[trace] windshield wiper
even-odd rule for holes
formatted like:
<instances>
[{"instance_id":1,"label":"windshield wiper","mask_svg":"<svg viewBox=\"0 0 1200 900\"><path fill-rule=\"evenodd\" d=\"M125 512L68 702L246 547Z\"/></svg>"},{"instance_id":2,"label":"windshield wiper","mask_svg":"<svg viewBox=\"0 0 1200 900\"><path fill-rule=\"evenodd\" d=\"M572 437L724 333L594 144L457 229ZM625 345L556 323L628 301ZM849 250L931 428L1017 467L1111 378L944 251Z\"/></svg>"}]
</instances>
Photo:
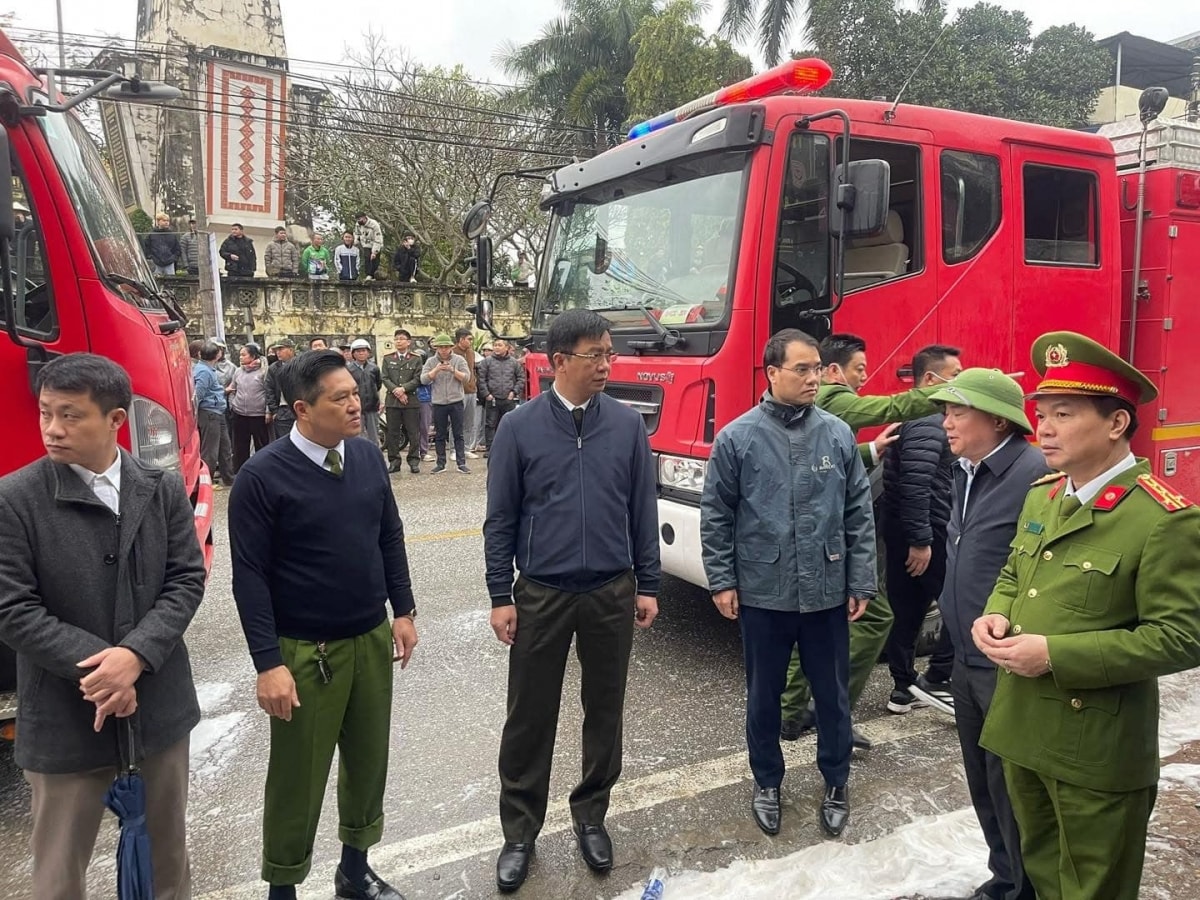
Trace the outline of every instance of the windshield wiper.
<instances>
[{"instance_id":1,"label":"windshield wiper","mask_svg":"<svg viewBox=\"0 0 1200 900\"><path fill-rule=\"evenodd\" d=\"M143 282L117 273L106 272L105 276L119 284L135 288L146 298L157 300L168 314L172 316L171 320L159 324L158 328L162 334L169 334L186 327L188 320L186 314L169 293L153 290Z\"/></svg>"},{"instance_id":2,"label":"windshield wiper","mask_svg":"<svg viewBox=\"0 0 1200 900\"><path fill-rule=\"evenodd\" d=\"M667 329L652 313L648 304L627 304L600 308L594 310L602 315L606 312L635 311L642 311L658 338L652 341L629 341L627 346L636 351L662 350L687 347L687 339L676 330Z\"/></svg>"}]
</instances>

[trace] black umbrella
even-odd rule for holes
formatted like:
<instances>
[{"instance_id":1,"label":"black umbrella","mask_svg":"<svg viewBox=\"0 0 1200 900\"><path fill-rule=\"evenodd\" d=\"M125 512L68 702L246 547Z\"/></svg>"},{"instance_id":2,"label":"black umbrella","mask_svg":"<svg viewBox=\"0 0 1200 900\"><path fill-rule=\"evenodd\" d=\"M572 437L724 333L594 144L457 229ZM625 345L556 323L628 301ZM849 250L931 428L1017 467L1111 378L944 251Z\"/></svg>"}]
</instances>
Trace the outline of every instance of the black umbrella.
<instances>
[{"instance_id":1,"label":"black umbrella","mask_svg":"<svg viewBox=\"0 0 1200 900\"><path fill-rule=\"evenodd\" d=\"M119 720L118 727L127 739L122 746L122 770L115 779L105 798L106 805L120 820L120 832L117 855L117 900L154 900L150 839L146 823L146 791L143 777L135 763L134 746L134 731L130 717Z\"/></svg>"}]
</instances>

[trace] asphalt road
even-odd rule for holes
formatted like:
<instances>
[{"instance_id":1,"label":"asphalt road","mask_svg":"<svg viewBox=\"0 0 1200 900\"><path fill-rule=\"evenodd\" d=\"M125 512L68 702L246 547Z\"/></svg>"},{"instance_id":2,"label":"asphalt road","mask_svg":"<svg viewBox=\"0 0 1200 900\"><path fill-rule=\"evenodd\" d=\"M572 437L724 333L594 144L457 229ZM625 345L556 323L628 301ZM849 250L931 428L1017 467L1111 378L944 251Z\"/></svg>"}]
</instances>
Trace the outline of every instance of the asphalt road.
<instances>
[{"instance_id":1,"label":"asphalt road","mask_svg":"<svg viewBox=\"0 0 1200 900\"><path fill-rule=\"evenodd\" d=\"M566 799L580 770L578 668L572 657L565 690L548 820L522 898L611 898L627 890L657 863L707 871L739 858L777 857L821 841L815 809L821 787L811 738L785 746L791 768L784 787L784 832L774 840L764 836L748 817L749 780L744 741L744 679L737 626L719 617L705 593L671 581L660 598L661 614L651 631L636 634L628 689L624 772L608 822L615 841L616 869L605 879L590 874L575 850ZM494 855L502 840L498 825L496 756L503 719L507 652L489 631L480 531L484 507L485 465L473 461L474 473L392 477L406 528L418 605L420 645L408 670L397 673L384 842L371 853L372 865L412 900L487 897L494 895ZM232 600L225 514L227 492L216 499L216 557L207 596L187 637L205 718L192 736L192 779L189 818L196 896L205 900L266 896L259 874L261 797L267 757L267 721L254 702L254 677ZM883 711L889 680L880 666L860 710L860 724L877 741L874 750L856 761L852 778L853 815L845 841L866 841L919 817L967 806L952 723L925 709L897 719ZM28 789L5 746L0 749L0 897L28 899ZM338 850L333 777L319 831L314 868L301 897L330 898ZM105 822L91 872L92 897L112 897L115 825Z\"/></svg>"}]
</instances>

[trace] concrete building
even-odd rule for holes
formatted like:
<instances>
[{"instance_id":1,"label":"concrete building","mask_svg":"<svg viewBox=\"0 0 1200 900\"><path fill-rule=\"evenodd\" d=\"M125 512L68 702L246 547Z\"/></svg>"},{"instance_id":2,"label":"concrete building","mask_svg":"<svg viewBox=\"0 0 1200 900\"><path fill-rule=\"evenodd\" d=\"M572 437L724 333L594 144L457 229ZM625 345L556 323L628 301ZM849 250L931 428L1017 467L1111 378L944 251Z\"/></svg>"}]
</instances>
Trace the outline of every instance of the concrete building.
<instances>
[{"instance_id":1,"label":"concrete building","mask_svg":"<svg viewBox=\"0 0 1200 900\"><path fill-rule=\"evenodd\" d=\"M1162 118L1183 118L1200 115L1200 32L1166 43L1123 32L1096 42L1108 50L1113 60L1113 81L1101 93L1091 119L1093 125L1103 125L1121 122L1129 118L1137 118L1139 97L1145 88L1155 86L1167 87L1171 97Z\"/></svg>"},{"instance_id":2,"label":"concrete building","mask_svg":"<svg viewBox=\"0 0 1200 900\"><path fill-rule=\"evenodd\" d=\"M287 52L279 0L139 0L135 49L108 51L99 62L172 84L183 90L184 99L168 108L102 103L102 119L119 189L128 209L168 213L181 228L189 216L222 239L234 222L241 223L257 247L259 274L263 272L263 253L276 225L284 223L289 86Z\"/></svg>"}]
</instances>

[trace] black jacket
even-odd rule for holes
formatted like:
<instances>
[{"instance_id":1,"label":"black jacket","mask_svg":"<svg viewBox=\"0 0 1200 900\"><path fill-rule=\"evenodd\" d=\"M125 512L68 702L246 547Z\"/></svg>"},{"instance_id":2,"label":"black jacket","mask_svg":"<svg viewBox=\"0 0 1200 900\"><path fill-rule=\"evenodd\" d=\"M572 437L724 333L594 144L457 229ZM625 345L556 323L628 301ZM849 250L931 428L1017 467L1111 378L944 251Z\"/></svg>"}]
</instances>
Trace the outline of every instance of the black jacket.
<instances>
[{"instance_id":1,"label":"black jacket","mask_svg":"<svg viewBox=\"0 0 1200 900\"><path fill-rule=\"evenodd\" d=\"M252 277L255 273L257 265L256 253L252 240L244 235L237 239L230 234L223 242L219 250L219 254L226 262L226 272L232 276ZM240 258L236 261L229 258L234 254Z\"/></svg>"},{"instance_id":2,"label":"black jacket","mask_svg":"<svg viewBox=\"0 0 1200 900\"><path fill-rule=\"evenodd\" d=\"M401 245L395 252L393 258L393 265L397 280L408 281L415 276L420 256L420 249L414 245L408 249Z\"/></svg>"},{"instance_id":3,"label":"black jacket","mask_svg":"<svg viewBox=\"0 0 1200 900\"><path fill-rule=\"evenodd\" d=\"M167 266L178 262L182 256L182 252L178 236L168 229L156 229L145 236L144 247L147 258L159 266Z\"/></svg>"},{"instance_id":4,"label":"black jacket","mask_svg":"<svg viewBox=\"0 0 1200 900\"><path fill-rule=\"evenodd\" d=\"M1041 452L1019 435L1014 435L1007 444L980 463L967 497L965 522L963 516L963 503L967 474L958 463L953 468L953 507L947 535L947 569L939 605L958 660L972 666L993 667L992 663L974 646L970 633L974 620L981 616L1001 570L1009 557L1021 510L1032 483L1049 472Z\"/></svg>"},{"instance_id":5,"label":"black jacket","mask_svg":"<svg viewBox=\"0 0 1200 900\"><path fill-rule=\"evenodd\" d=\"M274 414L277 419L294 421L295 417L292 405L295 399L294 392L294 364L296 357L287 361L277 361L269 366L264 378L268 412Z\"/></svg>"},{"instance_id":6,"label":"black jacket","mask_svg":"<svg viewBox=\"0 0 1200 900\"><path fill-rule=\"evenodd\" d=\"M602 393L593 397L585 410L581 435L577 435L572 415L552 391L547 391L503 417L489 452L484 535L487 585L494 607L511 603L514 561L521 574L532 581L576 594L593 590L633 568L639 595L656 595L660 584L660 564L655 467L641 415Z\"/></svg>"},{"instance_id":7,"label":"black jacket","mask_svg":"<svg viewBox=\"0 0 1200 900\"><path fill-rule=\"evenodd\" d=\"M899 439L883 453L883 494L881 500L881 518L885 534L893 541L899 540L910 546L929 546L944 538L950 514L951 468L955 463L942 423L944 416L940 413L905 423L899 430Z\"/></svg>"}]
</instances>

